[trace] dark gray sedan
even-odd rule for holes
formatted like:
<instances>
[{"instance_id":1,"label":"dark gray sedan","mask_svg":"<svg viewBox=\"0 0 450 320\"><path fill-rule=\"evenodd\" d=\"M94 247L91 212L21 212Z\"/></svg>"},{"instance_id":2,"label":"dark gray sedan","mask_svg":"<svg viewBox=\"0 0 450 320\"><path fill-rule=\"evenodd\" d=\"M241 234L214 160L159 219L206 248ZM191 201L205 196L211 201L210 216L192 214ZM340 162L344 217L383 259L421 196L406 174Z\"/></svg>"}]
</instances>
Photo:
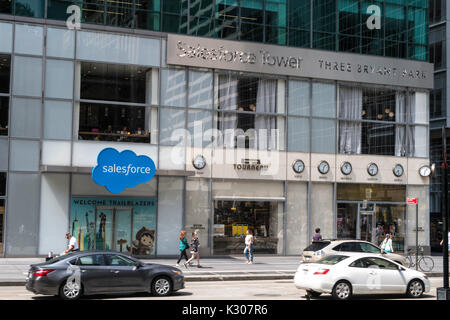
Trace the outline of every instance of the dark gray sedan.
<instances>
[{"instance_id":1,"label":"dark gray sedan","mask_svg":"<svg viewBox=\"0 0 450 320\"><path fill-rule=\"evenodd\" d=\"M61 256L40 264L31 265L26 281L26 289L36 294L57 295L64 299L73 300L78 298L82 295L147 292L160 296L167 296L173 292L184 288L184 277L181 270L173 267L156 264L146 264L134 258L119 252L109 251L82 251Z\"/></svg>"}]
</instances>

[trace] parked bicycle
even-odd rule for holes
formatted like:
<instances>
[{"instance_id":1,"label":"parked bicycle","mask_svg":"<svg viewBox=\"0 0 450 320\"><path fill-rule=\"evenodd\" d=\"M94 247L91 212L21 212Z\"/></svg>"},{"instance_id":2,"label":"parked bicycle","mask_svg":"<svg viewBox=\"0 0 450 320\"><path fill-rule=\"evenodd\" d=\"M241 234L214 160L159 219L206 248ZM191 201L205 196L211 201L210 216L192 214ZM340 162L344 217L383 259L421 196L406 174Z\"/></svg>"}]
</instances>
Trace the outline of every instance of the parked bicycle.
<instances>
[{"instance_id":1,"label":"parked bicycle","mask_svg":"<svg viewBox=\"0 0 450 320\"><path fill-rule=\"evenodd\" d=\"M424 256L424 251L423 247L419 246L419 247L418 268L423 272L430 272L434 267L434 262L432 258L428 256ZM416 267L416 250L412 249L408 249L408 253L406 257L406 262L408 266L408 267L412 269Z\"/></svg>"}]
</instances>

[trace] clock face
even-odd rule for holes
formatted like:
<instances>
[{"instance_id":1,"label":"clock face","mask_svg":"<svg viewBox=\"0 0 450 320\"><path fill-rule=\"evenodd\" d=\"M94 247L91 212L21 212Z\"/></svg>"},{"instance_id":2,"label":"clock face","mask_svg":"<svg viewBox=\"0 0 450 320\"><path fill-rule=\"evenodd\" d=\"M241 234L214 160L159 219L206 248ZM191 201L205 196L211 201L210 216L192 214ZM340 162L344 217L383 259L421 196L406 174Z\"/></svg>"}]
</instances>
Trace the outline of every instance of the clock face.
<instances>
[{"instance_id":1,"label":"clock face","mask_svg":"<svg viewBox=\"0 0 450 320\"><path fill-rule=\"evenodd\" d=\"M401 177L403 175L404 171L404 169L402 165L398 164L394 167L393 172L396 177Z\"/></svg>"},{"instance_id":2,"label":"clock face","mask_svg":"<svg viewBox=\"0 0 450 320\"><path fill-rule=\"evenodd\" d=\"M368 170L369 175L373 176L377 175L378 171L378 167L375 163L371 163L368 167L367 172Z\"/></svg>"},{"instance_id":3,"label":"clock face","mask_svg":"<svg viewBox=\"0 0 450 320\"><path fill-rule=\"evenodd\" d=\"M199 155L195 157L193 161L193 165L196 169L200 170L204 168L206 165L206 161L204 157L200 155Z\"/></svg>"},{"instance_id":4,"label":"clock face","mask_svg":"<svg viewBox=\"0 0 450 320\"><path fill-rule=\"evenodd\" d=\"M342 166L341 167L341 172L345 175L349 175L352 171L352 165L348 162L344 162Z\"/></svg>"},{"instance_id":5,"label":"clock face","mask_svg":"<svg viewBox=\"0 0 450 320\"><path fill-rule=\"evenodd\" d=\"M320 173L325 174L327 174L329 170L329 165L326 161L322 161L319 165L318 169Z\"/></svg>"},{"instance_id":6,"label":"clock face","mask_svg":"<svg viewBox=\"0 0 450 320\"><path fill-rule=\"evenodd\" d=\"M293 165L293 168L294 172L299 173L303 172L305 168L305 166L302 160L296 160Z\"/></svg>"},{"instance_id":7,"label":"clock face","mask_svg":"<svg viewBox=\"0 0 450 320\"><path fill-rule=\"evenodd\" d=\"M431 174L431 170L429 166L422 166L419 170L420 175L423 177L427 177Z\"/></svg>"}]
</instances>

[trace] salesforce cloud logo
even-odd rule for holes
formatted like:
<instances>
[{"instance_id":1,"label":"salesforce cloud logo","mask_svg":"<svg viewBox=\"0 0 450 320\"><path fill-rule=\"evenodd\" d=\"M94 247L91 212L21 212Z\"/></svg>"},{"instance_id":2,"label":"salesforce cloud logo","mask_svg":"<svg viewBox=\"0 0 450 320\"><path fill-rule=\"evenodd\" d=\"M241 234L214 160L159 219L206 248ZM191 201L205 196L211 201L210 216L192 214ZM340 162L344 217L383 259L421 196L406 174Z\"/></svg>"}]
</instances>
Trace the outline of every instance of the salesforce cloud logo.
<instances>
[{"instance_id":1,"label":"salesforce cloud logo","mask_svg":"<svg viewBox=\"0 0 450 320\"><path fill-rule=\"evenodd\" d=\"M106 148L99 153L97 160L97 166L92 169L92 179L98 184L106 187L106 189L112 193L120 193L126 188L131 188L135 187L140 183L144 183L149 181L154 177L156 169L153 160L146 156L137 156L133 151L127 150L120 152L112 148Z\"/></svg>"}]
</instances>

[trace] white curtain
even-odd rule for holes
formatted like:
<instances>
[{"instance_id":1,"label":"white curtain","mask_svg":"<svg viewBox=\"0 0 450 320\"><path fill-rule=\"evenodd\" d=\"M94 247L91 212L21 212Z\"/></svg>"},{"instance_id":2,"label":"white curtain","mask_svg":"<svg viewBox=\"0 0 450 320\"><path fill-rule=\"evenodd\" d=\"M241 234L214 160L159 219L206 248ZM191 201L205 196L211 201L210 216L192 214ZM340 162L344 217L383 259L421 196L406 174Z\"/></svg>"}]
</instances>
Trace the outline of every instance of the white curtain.
<instances>
[{"instance_id":1,"label":"white curtain","mask_svg":"<svg viewBox=\"0 0 450 320\"><path fill-rule=\"evenodd\" d=\"M412 125L415 123L416 105L415 93L413 92L408 92L406 97L407 97L406 101L407 105L408 115L407 119L410 125L407 128L407 143L409 147L408 156L410 157L414 157L416 152L416 148L415 147L416 143L415 134L415 127Z\"/></svg>"},{"instance_id":2,"label":"white curtain","mask_svg":"<svg viewBox=\"0 0 450 320\"><path fill-rule=\"evenodd\" d=\"M258 144L257 148L265 150L267 149L274 150L278 149L276 129L276 116L269 116L257 115L255 118L255 128L257 136L256 140ZM256 108L257 112L275 114L276 110L276 100L277 80L265 79L260 79L258 85Z\"/></svg>"},{"instance_id":3,"label":"white curtain","mask_svg":"<svg viewBox=\"0 0 450 320\"><path fill-rule=\"evenodd\" d=\"M339 94L340 107L339 108L339 117L342 119L357 120L361 120L362 106L362 88L346 87L340 87ZM341 119L339 126L339 152L346 154L361 154L361 122L355 121L342 121Z\"/></svg>"},{"instance_id":4,"label":"white curtain","mask_svg":"<svg viewBox=\"0 0 450 320\"><path fill-rule=\"evenodd\" d=\"M238 94L237 87L238 81L237 77L230 74L231 75L219 75L219 106L220 110L225 111L237 111L237 106ZM234 148L235 144L235 131L237 123L237 115L234 113L230 113L224 112L219 118L219 129L222 133L223 137L223 143L224 147L230 148Z\"/></svg>"},{"instance_id":5,"label":"white curtain","mask_svg":"<svg viewBox=\"0 0 450 320\"><path fill-rule=\"evenodd\" d=\"M405 140L406 126L402 125L396 125L395 136L395 156L406 156L406 142ZM406 122L406 96L404 92L398 91L396 94L396 99L395 122Z\"/></svg>"}]
</instances>

